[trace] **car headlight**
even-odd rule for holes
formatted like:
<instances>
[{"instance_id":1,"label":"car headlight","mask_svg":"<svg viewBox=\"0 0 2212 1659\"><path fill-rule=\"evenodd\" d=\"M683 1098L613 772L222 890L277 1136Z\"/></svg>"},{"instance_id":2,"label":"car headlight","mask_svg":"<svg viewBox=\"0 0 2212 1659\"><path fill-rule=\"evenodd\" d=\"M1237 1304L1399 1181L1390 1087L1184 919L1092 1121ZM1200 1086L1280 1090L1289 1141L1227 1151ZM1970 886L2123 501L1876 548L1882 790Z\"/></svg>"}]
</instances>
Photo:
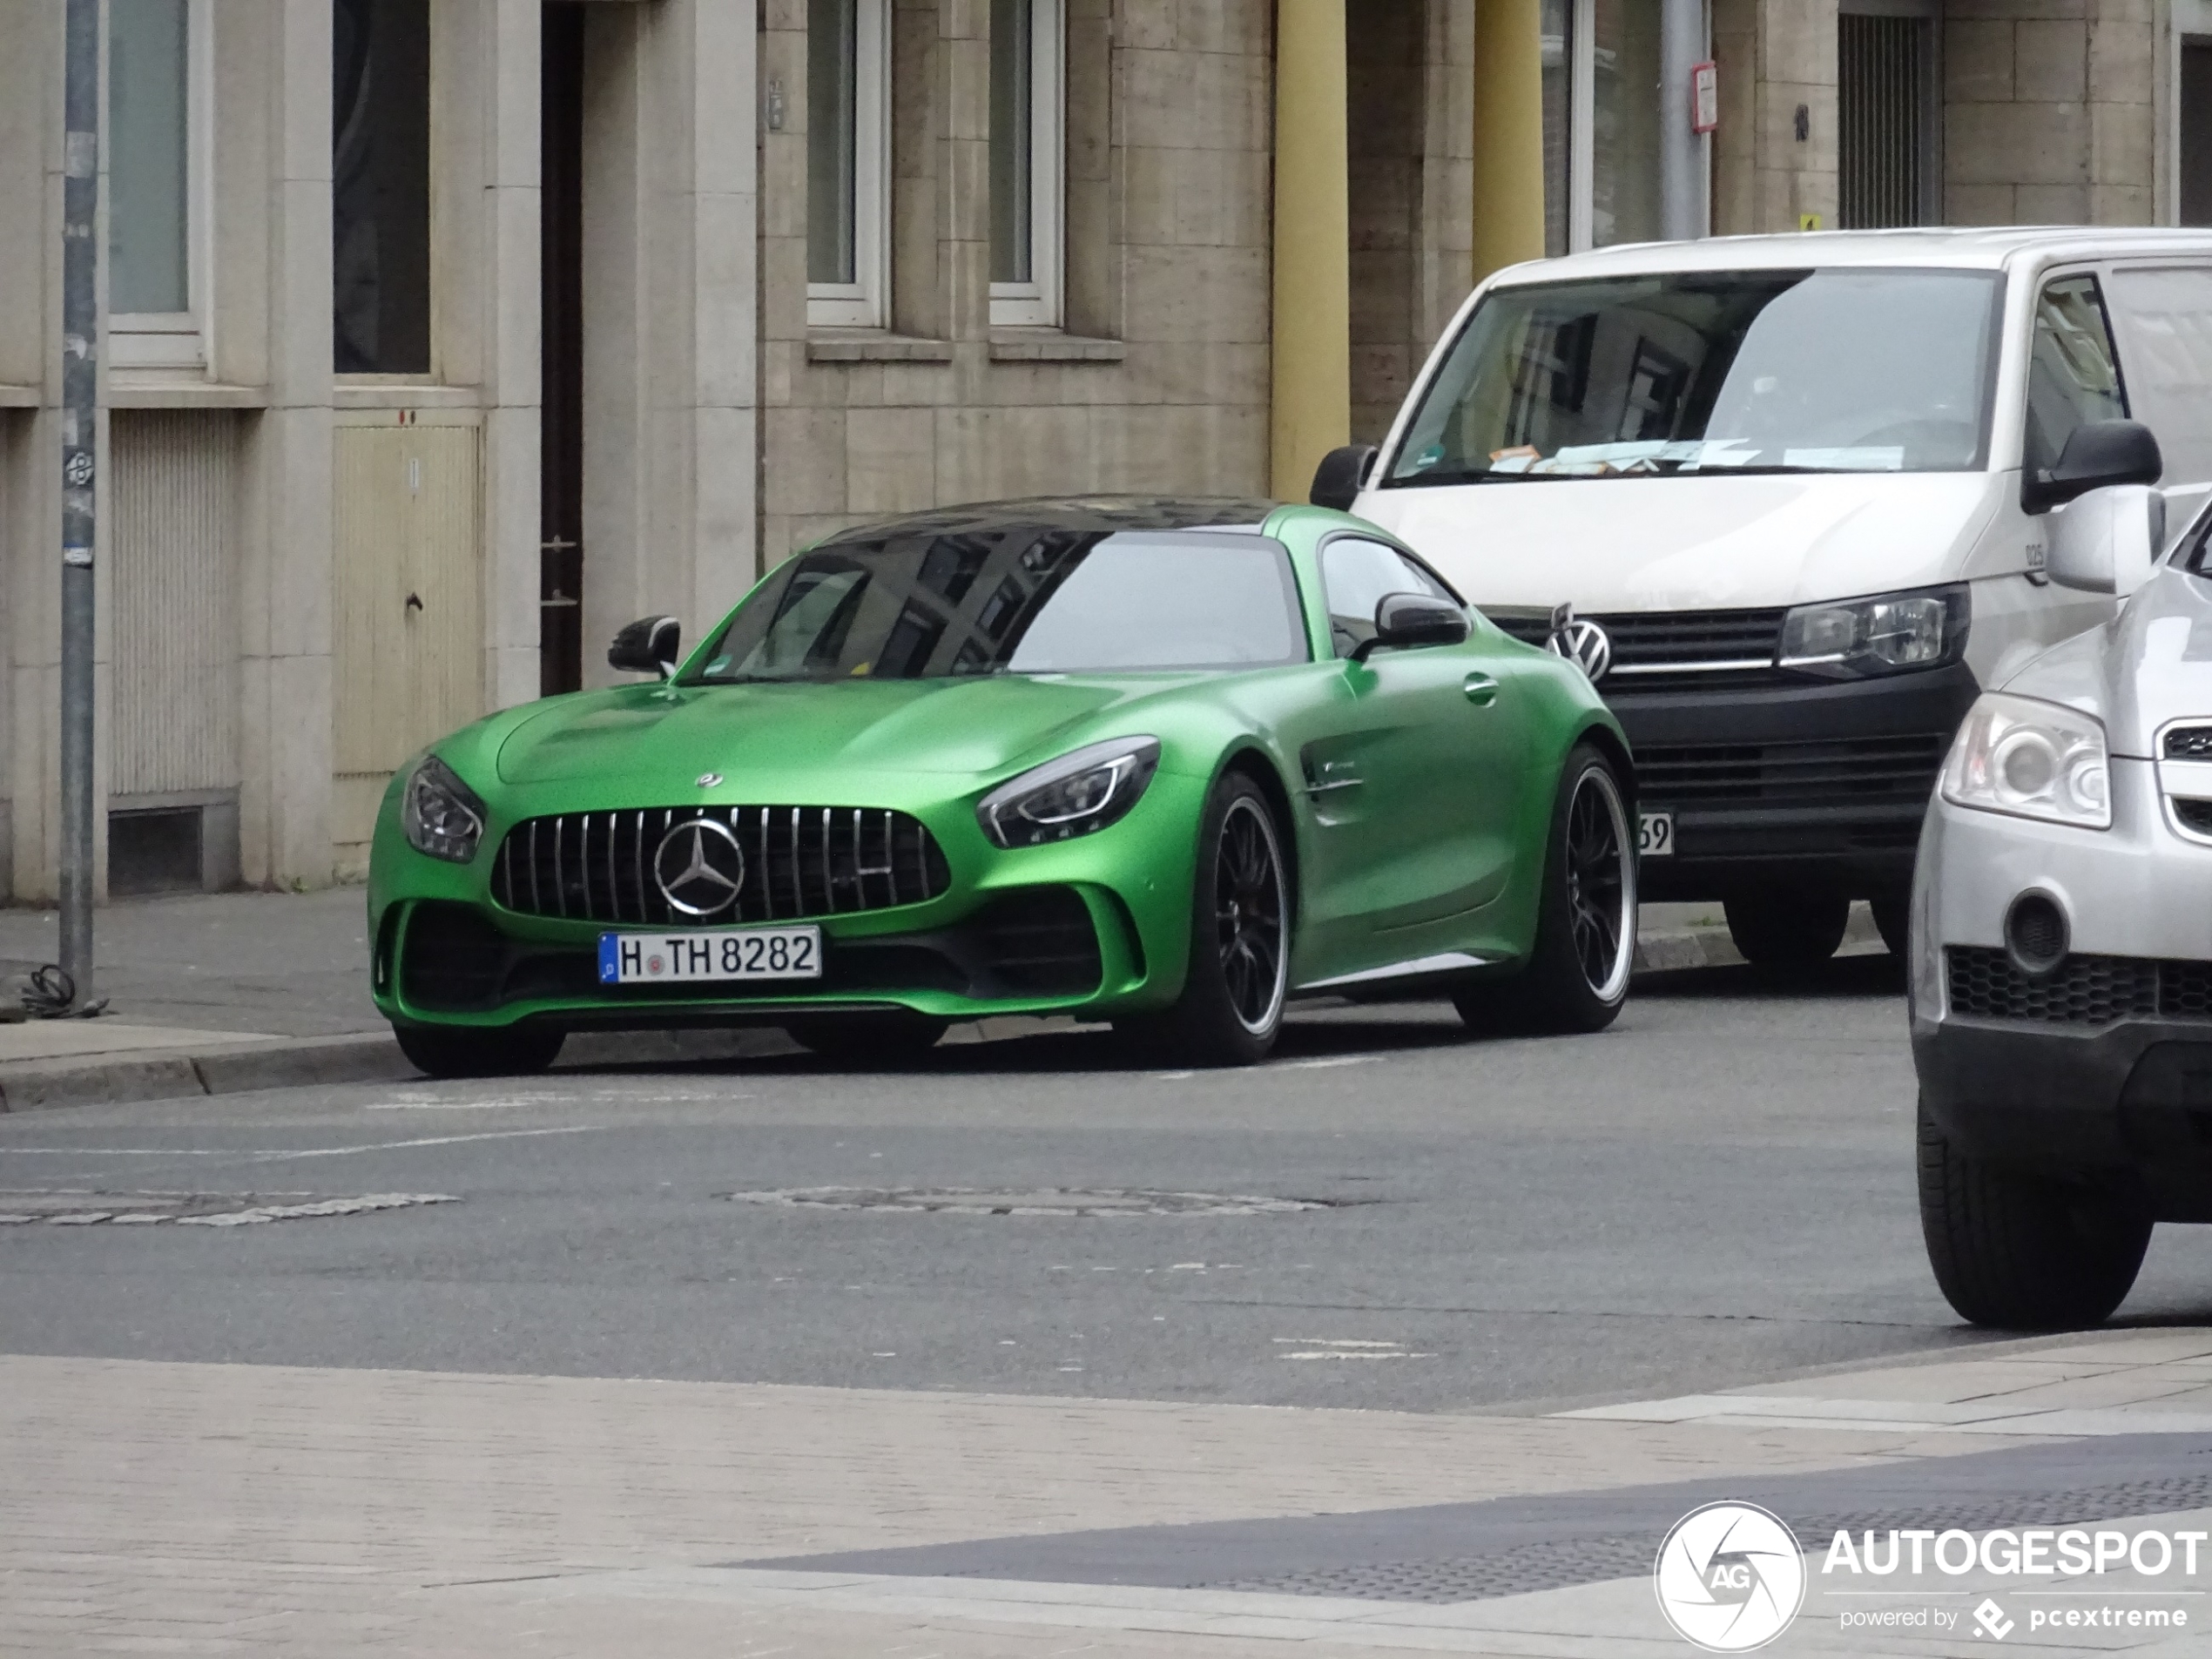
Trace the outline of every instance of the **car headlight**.
<instances>
[{"instance_id":1,"label":"car headlight","mask_svg":"<svg viewBox=\"0 0 2212 1659\"><path fill-rule=\"evenodd\" d=\"M408 845L426 855L457 863L467 863L474 858L482 837L487 813L483 801L435 755L426 758L408 779L401 799L401 824Z\"/></svg>"},{"instance_id":2,"label":"car headlight","mask_svg":"<svg viewBox=\"0 0 2212 1659\"><path fill-rule=\"evenodd\" d=\"M1124 816L1143 795L1157 767L1162 745L1155 737L1132 737L1092 745L1024 773L992 792L978 805L978 817L986 833L999 847L1015 848L1073 839L1101 830Z\"/></svg>"},{"instance_id":3,"label":"car headlight","mask_svg":"<svg viewBox=\"0 0 2212 1659\"><path fill-rule=\"evenodd\" d=\"M1968 627L1969 598L1964 585L1801 607L1788 611L1782 626L1779 667L1831 678L1858 678L1941 666L1962 655Z\"/></svg>"},{"instance_id":4,"label":"car headlight","mask_svg":"<svg viewBox=\"0 0 2212 1659\"><path fill-rule=\"evenodd\" d=\"M1969 712L1946 761L1940 787L1945 799L1962 806L2102 830L2112 822L2106 735L2101 721L2070 707L2009 694L1984 694Z\"/></svg>"}]
</instances>

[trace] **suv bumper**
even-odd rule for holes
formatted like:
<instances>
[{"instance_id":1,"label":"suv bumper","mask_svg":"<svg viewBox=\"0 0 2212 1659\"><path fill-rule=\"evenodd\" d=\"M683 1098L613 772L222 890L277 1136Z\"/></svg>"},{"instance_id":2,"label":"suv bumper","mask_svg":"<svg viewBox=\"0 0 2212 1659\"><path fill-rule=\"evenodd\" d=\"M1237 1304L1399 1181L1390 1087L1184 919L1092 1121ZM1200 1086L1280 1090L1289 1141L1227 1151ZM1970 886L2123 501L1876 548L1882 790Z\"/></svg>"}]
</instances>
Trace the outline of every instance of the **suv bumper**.
<instances>
[{"instance_id":1,"label":"suv bumper","mask_svg":"<svg viewBox=\"0 0 2212 1659\"><path fill-rule=\"evenodd\" d=\"M1949 744L1980 687L1962 663L1940 670L1868 680L1637 694L1606 688L1636 758L1641 809L1675 814L1676 854L1644 862L1640 879L1647 899L1708 899L1782 882L1840 889L1854 896L1901 895L1908 887L1922 818Z\"/></svg>"}]
</instances>

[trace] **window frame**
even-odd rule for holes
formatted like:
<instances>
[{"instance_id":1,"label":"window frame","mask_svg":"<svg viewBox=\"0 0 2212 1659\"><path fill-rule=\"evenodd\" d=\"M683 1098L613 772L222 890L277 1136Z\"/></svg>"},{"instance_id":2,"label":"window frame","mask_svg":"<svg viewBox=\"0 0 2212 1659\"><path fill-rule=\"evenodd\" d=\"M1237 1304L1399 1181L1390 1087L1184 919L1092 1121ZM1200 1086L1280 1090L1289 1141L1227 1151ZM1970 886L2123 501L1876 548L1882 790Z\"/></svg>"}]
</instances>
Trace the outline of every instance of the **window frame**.
<instances>
[{"instance_id":1,"label":"window frame","mask_svg":"<svg viewBox=\"0 0 2212 1659\"><path fill-rule=\"evenodd\" d=\"M1066 0L1027 0L1030 11L1031 44L1029 78L1030 281L989 284L989 320L994 327L1059 327L1063 318L1066 119Z\"/></svg>"},{"instance_id":2,"label":"window frame","mask_svg":"<svg viewBox=\"0 0 2212 1659\"><path fill-rule=\"evenodd\" d=\"M854 0L854 127L853 202L853 282L806 284L807 323L812 327L881 328L887 326L889 290L892 96L889 50L889 0Z\"/></svg>"},{"instance_id":3,"label":"window frame","mask_svg":"<svg viewBox=\"0 0 2212 1659\"><path fill-rule=\"evenodd\" d=\"M2113 368L2114 389L2125 419L2134 418L2120 339L2105 293L2104 267L2099 265L2049 266L2036 274L2027 311L2027 333L2023 348L2019 464L2023 473L2038 465L2055 466L2066 440L2060 439L2056 450L2038 462L2032 440L2040 434L2033 410L2036 339L2047 295L2058 284L2087 280L2091 287Z\"/></svg>"},{"instance_id":4,"label":"window frame","mask_svg":"<svg viewBox=\"0 0 2212 1659\"><path fill-rule=\"evenodd\" d=\"M183 371L205 374L213 361L212 272L213 182L213 0L186 0L185 216L186 309L178 312L111 312L106 319L108 361L112 368ZM101 93L104 123L101 172L111 165L112 127L105 123L107 81L104 71ZM101 259L105 274L111 282L112 249L104 222ZM112 193L103 188L103 210L111 212Z\"/></svg>"}]
</instances>

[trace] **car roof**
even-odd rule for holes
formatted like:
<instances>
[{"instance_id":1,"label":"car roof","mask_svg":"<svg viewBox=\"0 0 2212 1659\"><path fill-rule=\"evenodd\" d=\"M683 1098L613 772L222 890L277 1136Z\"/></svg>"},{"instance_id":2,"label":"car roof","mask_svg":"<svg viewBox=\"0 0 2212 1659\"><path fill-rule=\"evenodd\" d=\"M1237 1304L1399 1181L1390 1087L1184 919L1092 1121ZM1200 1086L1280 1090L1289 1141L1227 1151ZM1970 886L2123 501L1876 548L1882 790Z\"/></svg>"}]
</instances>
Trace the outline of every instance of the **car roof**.
<instances>
[{"instance_id":1,"label":"car roof","mask_svg":"<svg viewBox=\"0 0 2212 1659\"><path fill-rule=\"evenodd\" d=\"M1281 503L1257 498L1099 495L1041 497L952 506L857 524L823 539L826 544L878 542L903 537L1001 532L1017 529L1081 534L1136 530L1234 529L1258 532Z\"/></svg>"},{"instance_id":2,"label":"car roof","mask_svg":"<svg viewBox=\"0 0 2212 1659\"><path fill-rule=\"evenodd\" d=\"M2073 226L1822 232L1717 237L1694 241L1623 245L1515 266L1497 274L1499 286L1608 276L1695 271L1852 266L1900 266L2000 270L2024 257L2035 263L2069 258L2100 259L2144 254L2196 253L2212 257L2212 231Z\"/></svg>"}]
</instances>

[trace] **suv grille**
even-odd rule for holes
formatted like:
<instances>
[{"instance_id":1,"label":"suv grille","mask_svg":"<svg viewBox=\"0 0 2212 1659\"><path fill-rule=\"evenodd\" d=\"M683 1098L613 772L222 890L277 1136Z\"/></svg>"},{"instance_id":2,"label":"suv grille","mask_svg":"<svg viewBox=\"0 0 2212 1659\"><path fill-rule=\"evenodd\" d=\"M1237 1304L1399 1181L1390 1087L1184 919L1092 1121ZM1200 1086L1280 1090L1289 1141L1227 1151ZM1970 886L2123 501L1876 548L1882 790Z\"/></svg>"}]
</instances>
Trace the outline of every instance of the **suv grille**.
<instances>
[{"instance_id":1,"label":"suv grille","mask_svg":"<svg viewBox=\"0 0 2212 1659\"><path fill-rule=\"evenodd\" d=\"M948 862L926 826L908 814L888 810L842 807L745 806L725 809L667 808L554 815L525 820L509 830L495 863L490 886L496 902L517 914L590 921L672 926L731 925L838 914L918 903L940 897L951 884ZM655 856L670 829L700 818L726 825L737 837L745 863L735 904L708 917L685 914L670 906L655 877Z\"/></svg>"},{"instance_id":2,"label":"suv grille","mask_svg":"<svg viewBox=\"0 0 2212 1659\"><path fill-rule=\"evenodd\" d=\"M2212 759L2212 726L2193 726L2168 731L2162 744L2163 758L2177 759Z\"/></svg>"},{"instance_id":3,"label":"suv grille","mask_svg":"<svg viewBox=\"0 0 2212 1659\"><path fill-rule=\"evenodd\" d=\"M1612 645L1611 667L1603 683L1611 693L1720 688L1787 678L1774 668L1784 610L1781 609L1597 614L1586 617L1604 630ZM1543 646L1548 636L1548 617L1542 614L1504 611L1492 619L1503 630L1525 644ZM1718 663L1739 665L1723 670L1710 666Z\"/></svg>"},{"instance_id":4,"label":"suv grille","mask_svg":"<svg viewBox=\"0 0 2212 1659\"><path fill-rule=\"evenodd\" d=\"M2054 975L2035 980L2020 974L2002 948L1950 946L1946 954L1951 1010L1969 1017L2101 1027L2123 1019L2152 1017L2212 1022L2212 962L2083 954L2070 955Z\"/></svg>"},{"instance_id":5,"label":"suv grille","mask_svg":"<svg viewBox=\"0 0 2212 1659\"><path fill-rule=\"evenodd\" d=\"M1636 750L1640 792L1649 806L1666 807L1707 806L1924 806L1932 790L1951 739L1945 732L1782 744L1653 746Z\"/></svg>"}]
</instances>

